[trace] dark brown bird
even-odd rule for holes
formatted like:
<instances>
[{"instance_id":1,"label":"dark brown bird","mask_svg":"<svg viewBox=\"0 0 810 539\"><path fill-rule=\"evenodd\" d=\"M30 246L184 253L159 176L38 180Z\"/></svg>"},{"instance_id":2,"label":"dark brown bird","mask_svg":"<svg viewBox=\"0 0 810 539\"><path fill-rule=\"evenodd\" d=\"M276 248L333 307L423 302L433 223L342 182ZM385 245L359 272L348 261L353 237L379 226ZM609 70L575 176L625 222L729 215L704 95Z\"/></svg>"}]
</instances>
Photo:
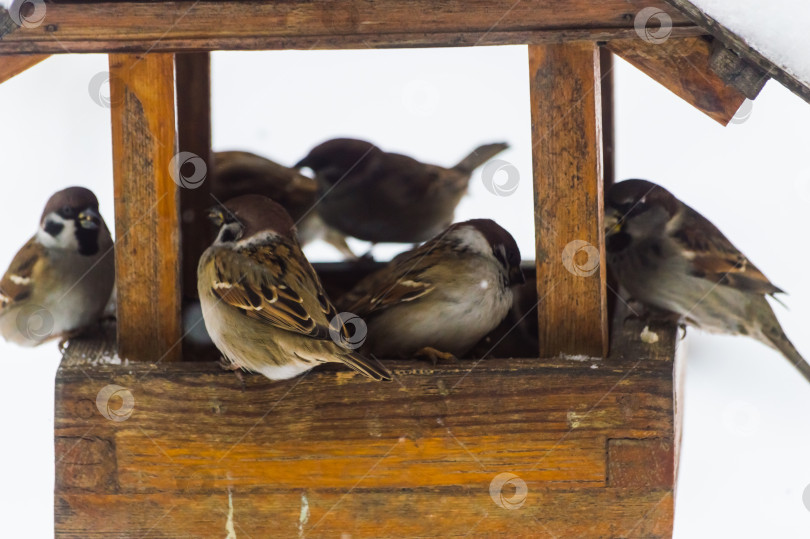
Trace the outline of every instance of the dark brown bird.
<instances>
[{"instance_id":1,"label":"dark brown bird","mask_svg":"<svg viewBox=\"0 0 810 539\"><path fill-rule=\"evenodd\" d=\"M687 323L710 332L749 336L779 351L810 381L810 367L787 337L766 298L782 292L706 218L660 186L645 180L632 179L615 184L606 193L606 256L609 269L632 298L651 308L674 313Z\"/></svg>"},{"instance_id":2,"label":"dark brown bird","mask_svg":"<svg viewBox=\"0 0 810 539\"><path fill-rule=\"evenodd\" d=\"M357 258L346 243L345 236L324 224L317 210L317 185L314 180L303 175L299 171L253 153L242 151L222 151L213 153L212 159L213 165L210 179L212 195L219 201L226 201L246 194L258 194L269 198L280 204L289 214L295 223L302 246L321 238L335 247L348 258Z\"/></svg>"},{"instance_id":3,"label":"dark brown bird","mask_svg":"<svg viewBox=\"0 0 810 539\"><path fill-rule=\"evenodd\" d=\"M369 242L419 243L434 237L452 223L456 206L466 192L472 171L508 147L504 142L480 146L452 168L426 164L404 155L385 152L368 141L343 138L327 141L312 149L308 155L296 164L296 168L308 167L314 171L318 186L319 201L318 209L325 223L343 233Z\"/></svg>"}]
</instances>

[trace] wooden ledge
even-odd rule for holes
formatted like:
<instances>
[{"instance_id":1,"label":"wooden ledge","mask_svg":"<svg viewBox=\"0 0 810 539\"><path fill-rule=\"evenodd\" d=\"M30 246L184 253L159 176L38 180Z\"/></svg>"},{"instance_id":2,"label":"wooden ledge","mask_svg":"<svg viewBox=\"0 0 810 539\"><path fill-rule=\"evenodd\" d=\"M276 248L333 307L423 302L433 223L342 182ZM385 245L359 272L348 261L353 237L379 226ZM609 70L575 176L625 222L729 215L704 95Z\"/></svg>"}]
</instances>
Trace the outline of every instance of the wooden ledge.
<instances>
[{"instance_id":1,"label":"wooden ledge","mask_svg":"<svg viewBox=\"0 0 810 539\"><path fill-rule=\"evenodd\" d=\"M618 324L613 333L623 338L609 359L574 358L465 360L435 367L421 361L383 361L397 376L392 383L375 383L339 367L324 366L296 379L274 383L258 375L246 375L244 388L234 375L209 362L115 364L111 350L84 340L68 345L56 382L56 534L60 537L84 537L95 534L206 536L232 522L240 537L338 536L347 532L354 537L478 535L667 537L671 534L676 440L672 361L677 337L673 327L656 328L658 343L646 344L638 338L643 324L632 320Z\"/></svg>"}]
</instances>

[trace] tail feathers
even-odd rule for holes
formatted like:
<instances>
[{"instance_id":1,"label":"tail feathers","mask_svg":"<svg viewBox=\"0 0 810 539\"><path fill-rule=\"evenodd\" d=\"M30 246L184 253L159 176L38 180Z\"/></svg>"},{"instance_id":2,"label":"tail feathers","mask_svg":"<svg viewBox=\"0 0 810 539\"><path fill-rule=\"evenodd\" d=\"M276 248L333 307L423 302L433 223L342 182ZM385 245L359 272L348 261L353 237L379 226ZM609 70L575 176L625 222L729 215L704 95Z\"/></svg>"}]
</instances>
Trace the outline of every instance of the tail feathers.
<instances>
[{"instance_id":1,"label":"tail feathers","mask_svg":"<svg viewBox=\"0 0 810 539\"><path fill-rule=\"evenodd\" d=\"M355 352L355 353L342 357L343 363L357 372L377 381L392 381L392 375L388 369L375 359L361 356Z\"/></svg>"},{"instance_id":2,"label":"tail feathers","mask_svg":"<svg viewBox=\"0 0 810 539\"><path fill-rule=\"evenodd\" d=\"M772 338L769 338L770 344L780 351L797 369L810 383L810 366L807 362L790 341L784 333L780 329L779 335Z\"/></svg>"},{"instance_id":3,"label":"tail feathers","mask_svg":"<svg viewBox=\"0 0 810 539\"><path fill-rule=\"evenodd\" d=\"M508 143L493 143L480 146L458 163L453 169L470 173L477 168L496 155L509 147Z\"/></svg>"}]
</instances>

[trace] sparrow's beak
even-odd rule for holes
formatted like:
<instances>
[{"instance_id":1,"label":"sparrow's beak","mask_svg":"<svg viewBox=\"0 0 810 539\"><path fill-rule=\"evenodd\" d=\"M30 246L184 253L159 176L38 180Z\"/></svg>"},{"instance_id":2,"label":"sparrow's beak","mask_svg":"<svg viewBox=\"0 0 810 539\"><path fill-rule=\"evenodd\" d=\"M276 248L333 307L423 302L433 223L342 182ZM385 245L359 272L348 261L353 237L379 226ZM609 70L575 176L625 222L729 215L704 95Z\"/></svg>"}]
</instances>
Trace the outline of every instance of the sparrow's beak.
<instances>
[{"instance_id":1,"label":"sparrow's beak","mask_svg":"<svg viewBox=\"0 0 810 539\"><path fill-rule=\"evenodd\" d=\"M307 157L305 157L298 162L292 167L295 169L301 169L301 168L309 166Z\"/></svg>"},{"instance_id":2,"label":"sparrow's beak","mask_svg":"<svg viewBox=\"0 0 810 539\"><path fill-rule=\"evenodd\" d=\"M101 225L102 219L99 213L92 209L88 208L79 214L78 217L79 223L82 228L92 230L98 230Z\"/></svg>"},{"instance_id":3,"label":"sparrow's beak","mask_svg":"<svg viewBox=\"0 0 810 539\"><path fill-rule=\"evenodd\" d=\"M510 285L516 285L523 284L526 282L524 274L519 266L515 266L509 269L509 275Z\"/></svg>"},{"instance_id":4,"label":"sparrow's beak","mask_svg":"<svg viewBox=\"0 0 810 539\"><path fill-rule=\"evenodd\" d=\"M220 227L225 221L225 216L222 208L218 206L214 206L207 211L207 217L216 227Z\"/></svg>"},{"instance_id":5,"label":"sparrow's beak","mask_svg":"<svg viewBox=\"0 0 810 539\"><path fill-rule=\"evenodd\" d=\"M608 208L605 213L604 220L604 228L606 236L609 236L621 232L621 229L623 222L620 215L612 208Z\"/></svg>"}]
</instances>

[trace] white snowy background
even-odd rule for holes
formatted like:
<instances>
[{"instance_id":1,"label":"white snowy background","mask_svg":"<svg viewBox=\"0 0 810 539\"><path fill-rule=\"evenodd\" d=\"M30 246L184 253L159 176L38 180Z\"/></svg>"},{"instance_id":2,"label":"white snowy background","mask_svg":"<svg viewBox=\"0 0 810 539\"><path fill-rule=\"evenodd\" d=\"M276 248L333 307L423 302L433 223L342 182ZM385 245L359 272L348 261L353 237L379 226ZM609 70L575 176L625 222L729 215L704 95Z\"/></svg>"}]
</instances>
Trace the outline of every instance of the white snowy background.
<instances>
[{"instance_id":1,"label":"white snowy background","mask_svg":"<svg viewBox=\"0 0 810 539\"><path fill-rule=\"evenodd\" d=\"M514 196L499 198L485 190L478 173L456 217L493 216L515 235L526 259L533 258L533 235L527 55L525 46L492 48L392 51L248 53L216 53L213 57L214 140L216 149L249 149L291 165L316 143L334 136L358 136L429 162L451 165L479 143L506 139L513 147L500 156L517 166L522 180ZM744 121L723 128L620 60L616 64L617 178L640 177L658 181L711 219L779 286L790 292L776 312L798 348L810 357L810 293L807 210L810 203L810 106L775 83L769 83ZM810 481L810 385L776 352L748 339L711 336L690 329L685 344L688 348L684 432L676 508L676 538L806 538L810 532L810 512L801 499ZM109 111L92 100L87 88L92 76L108 68L104 55L55 56L0 86L0 137L5 195L0 217L0 271L35 230L44 202L53 191L75 183L95 189L109 224L113 219ZM7 537L50 537L53 532L53 377L60 358L54 344L27 351L0 342L0 535ZM315 245L307 252L315 260L336 257L329 246Z\"/></svg>"}]
</instances>

